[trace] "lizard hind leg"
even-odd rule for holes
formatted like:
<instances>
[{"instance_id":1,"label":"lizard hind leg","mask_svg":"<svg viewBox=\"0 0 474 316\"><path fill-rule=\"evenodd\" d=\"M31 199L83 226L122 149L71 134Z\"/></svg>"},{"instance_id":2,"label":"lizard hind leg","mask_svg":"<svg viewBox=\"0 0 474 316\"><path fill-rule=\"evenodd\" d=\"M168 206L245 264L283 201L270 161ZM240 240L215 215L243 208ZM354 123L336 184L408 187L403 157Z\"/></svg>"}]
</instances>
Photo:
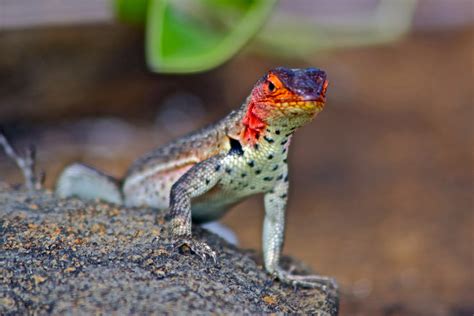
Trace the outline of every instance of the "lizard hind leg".
<instances>
[{"instance_id":1,"label":"lizard hind leg","mask_svg":"<svg viewBox=\"0 0 474 316\"><path fill-rule=\"evenodd\" d=\"M119 204L123 203L122 193L120 188L119 181L91 167L79 163L75 163L65 168L58 179L55 190L57 195L64 198L75 196L82 199L91 200L99 199L108 202Z\"/></svg>"}]
</instances>

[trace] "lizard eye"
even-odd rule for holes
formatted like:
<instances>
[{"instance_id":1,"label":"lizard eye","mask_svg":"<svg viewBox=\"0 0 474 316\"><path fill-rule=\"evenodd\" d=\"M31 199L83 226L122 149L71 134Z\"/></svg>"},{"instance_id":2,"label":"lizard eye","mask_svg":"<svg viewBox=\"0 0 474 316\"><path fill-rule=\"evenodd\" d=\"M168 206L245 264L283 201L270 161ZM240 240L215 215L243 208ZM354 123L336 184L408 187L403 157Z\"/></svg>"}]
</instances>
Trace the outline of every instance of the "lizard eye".
<instances>
[{"instance_id":1,"label":"lizard eye","mask_svg":"<svg viewBox=\"0 0 474 316\"><path fill-rule=\"evenodd\" d=\"M267 86L269 91L271 92L275 91L276 87L271 81L268 81L268 82Z\"/></svg>"}]
</instances>

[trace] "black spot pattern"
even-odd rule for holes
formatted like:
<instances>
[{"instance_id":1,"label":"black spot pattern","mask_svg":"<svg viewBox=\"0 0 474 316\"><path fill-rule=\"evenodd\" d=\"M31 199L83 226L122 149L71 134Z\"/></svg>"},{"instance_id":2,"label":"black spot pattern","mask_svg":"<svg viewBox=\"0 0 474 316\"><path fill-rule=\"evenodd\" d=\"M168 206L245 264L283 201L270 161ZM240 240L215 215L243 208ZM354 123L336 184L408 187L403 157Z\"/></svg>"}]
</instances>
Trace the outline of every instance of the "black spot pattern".
<instances>
[{"instance_id":1,"label":"black spot pattern","mask_svg":"<svg viewBox=\"0 0 474 316\"><path fill-rule=\"evenodd\" d=\"M264 138L267 142L271 144L272 143L274 143L274 140L265 135Z\"/></svg>"}]
</instances>

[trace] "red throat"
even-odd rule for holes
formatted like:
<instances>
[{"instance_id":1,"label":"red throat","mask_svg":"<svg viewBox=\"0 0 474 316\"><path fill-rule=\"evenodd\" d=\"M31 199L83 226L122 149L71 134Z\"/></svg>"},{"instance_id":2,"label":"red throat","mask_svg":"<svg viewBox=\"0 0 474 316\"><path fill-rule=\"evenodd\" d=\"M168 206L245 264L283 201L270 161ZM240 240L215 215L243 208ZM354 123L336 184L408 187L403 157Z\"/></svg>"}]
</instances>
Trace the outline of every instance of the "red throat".
<instances>
[{"instance_id":1,"label":"red throat","mask_svg":"<svg viewBox=\"0 0 474 316\"><path fill-rule=\"evenodd\" d=\"M244 127L241 133L241 138L243 142L252 145L256 144L260 136L266 128L266 123L259 117L255 113L255 104L250 102L247 112L243 118L242 123Z\"/></svg>"}]
</instances>

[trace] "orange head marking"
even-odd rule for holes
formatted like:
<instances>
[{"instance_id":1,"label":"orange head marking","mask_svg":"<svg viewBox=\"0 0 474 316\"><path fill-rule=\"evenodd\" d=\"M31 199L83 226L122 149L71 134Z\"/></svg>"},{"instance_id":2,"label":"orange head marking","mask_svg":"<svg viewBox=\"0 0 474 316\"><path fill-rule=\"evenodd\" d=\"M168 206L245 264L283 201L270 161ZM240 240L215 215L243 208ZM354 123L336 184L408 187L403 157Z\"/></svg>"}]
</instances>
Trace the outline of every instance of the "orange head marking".
<instances>
[{"instance_id":1,"label":"orange head marking","mask_svg":"<svg viewBox=\"0 0 474 316\"><path fill-rule=\"evenodd\" d=\"M291 129L302 126L316 116L323 109L326 99L326 92L328 84L325 72L316 68L296 69L290 69L279 67L271 70L257 82L249 98L246 115L244 117L242 122L244 126L242 134L242 140L247 143L256 143L268 124L285 128Z\"/></svg>"}]
</instances>

